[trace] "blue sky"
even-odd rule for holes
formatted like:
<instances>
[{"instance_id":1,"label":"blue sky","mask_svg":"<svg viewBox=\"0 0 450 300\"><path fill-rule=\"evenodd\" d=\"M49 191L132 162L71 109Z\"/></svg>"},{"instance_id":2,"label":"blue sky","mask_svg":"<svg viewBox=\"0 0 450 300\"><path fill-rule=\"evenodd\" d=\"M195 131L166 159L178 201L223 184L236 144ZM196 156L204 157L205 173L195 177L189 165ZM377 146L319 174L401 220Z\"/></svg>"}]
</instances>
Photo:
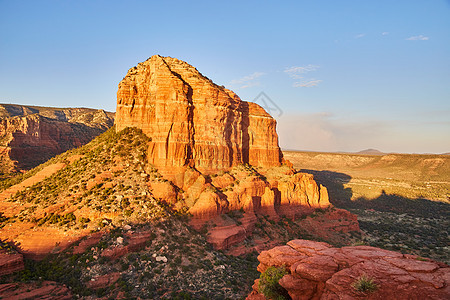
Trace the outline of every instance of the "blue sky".
<instances>
[{"instance_id":1,"label":"blue sky","mask_svg":"<svg viewBox=\"0 0 450 300\"><path fill-rule=\"evenodd\" d=\"M450 1L426 0L366 1L229 1L225 2L197 1L0 1L0 102L52 106L103 108L110 111L115 111L117 86L129 68L155 54L175 57L187 61L212 80L233 90L244 100L252 101L262 91L281 109L273 112L278 122L280 144L283 148L322 151L358 151L369 147L388 152L425 153L450 152Z\"/></svg>"}]
</instances>

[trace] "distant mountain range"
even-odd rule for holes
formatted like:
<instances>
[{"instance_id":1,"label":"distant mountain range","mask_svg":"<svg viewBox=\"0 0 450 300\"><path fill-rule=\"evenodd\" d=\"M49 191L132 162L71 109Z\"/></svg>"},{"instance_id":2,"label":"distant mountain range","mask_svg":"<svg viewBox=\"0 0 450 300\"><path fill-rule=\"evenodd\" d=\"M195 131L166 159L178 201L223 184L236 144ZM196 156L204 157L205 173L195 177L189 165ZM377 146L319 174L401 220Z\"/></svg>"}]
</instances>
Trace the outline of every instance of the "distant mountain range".
<instances>
[{"instance_id":1,"label":"distant mountain range","mask_svg":"<svg viewBox=\"0 0 450 300\"><path fill-rule=\"evenodd\" d=\"M370 155L384 155L387 153L384 153L376 149L368 149L364 150L361 151L355 153L357 154Z\"/></svg>"}]
</instances>

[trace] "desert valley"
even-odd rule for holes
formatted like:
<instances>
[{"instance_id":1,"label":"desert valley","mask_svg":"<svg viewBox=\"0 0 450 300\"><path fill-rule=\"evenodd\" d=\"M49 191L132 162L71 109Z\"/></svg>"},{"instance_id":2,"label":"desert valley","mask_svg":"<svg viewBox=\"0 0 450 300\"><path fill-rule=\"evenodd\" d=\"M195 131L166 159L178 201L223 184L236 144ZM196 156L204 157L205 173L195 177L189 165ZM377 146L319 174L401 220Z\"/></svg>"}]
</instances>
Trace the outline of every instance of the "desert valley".
<instances>
[{"instance_id":1,"label":"desert valley","mask_svg":"<svg viewBox=\"0 0 450 300\"><path fill-rule=\"evenodd\" d=\"M214 83L191 65L179 59L155 55L129 69L118 86L116 113L82 108L56 108L7 104L0 105L0 298L9 299L402 299L448 299L450 295L449 217L450 213L450 156L372 153L330 153L280 150L275 118L261 106L250 101L244 101L232 91Z\"/></svg>"}]
</instances>

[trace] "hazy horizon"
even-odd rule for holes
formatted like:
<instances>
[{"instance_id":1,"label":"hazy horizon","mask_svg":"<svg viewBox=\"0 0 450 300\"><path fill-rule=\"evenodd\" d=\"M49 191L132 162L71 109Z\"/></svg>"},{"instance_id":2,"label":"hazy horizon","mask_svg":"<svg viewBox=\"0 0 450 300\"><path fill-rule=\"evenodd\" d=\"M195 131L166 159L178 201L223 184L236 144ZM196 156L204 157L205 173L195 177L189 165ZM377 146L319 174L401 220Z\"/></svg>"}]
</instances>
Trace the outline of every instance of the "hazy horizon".
<instances>
[{"instance_id":1,"label":"hazy horizon","mask_svg":"<svg viewBox=\"0 0 450 300\"><path fill-rule=\"evenodd\" d=\"M265 104L256 99L277 121L280 146L284 149L333 152L356 152L371 148L387 153L448 153L450 149L450 1L380 1L372 2L350 1L287 1L282 4L255 1L218 3L202 2L183 2L157 3L142 1L125 2L119 1L0 1L0 25L5 29L0 32L0 103L61 107L86 107L115 111L117 86L128 70L154 54L179 58L191 64L211 80L236 92L243 100L254 101L262 91L268 99Z\"/></svg>"}]
</instances>

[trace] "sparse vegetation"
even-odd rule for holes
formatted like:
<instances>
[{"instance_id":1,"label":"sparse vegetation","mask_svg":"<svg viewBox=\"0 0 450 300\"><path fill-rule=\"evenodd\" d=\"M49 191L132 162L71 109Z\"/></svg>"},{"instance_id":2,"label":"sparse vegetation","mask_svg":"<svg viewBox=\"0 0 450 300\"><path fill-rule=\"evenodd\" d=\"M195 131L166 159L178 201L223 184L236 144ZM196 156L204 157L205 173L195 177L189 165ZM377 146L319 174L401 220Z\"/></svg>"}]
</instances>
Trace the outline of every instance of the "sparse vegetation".
<instances>
[{"instance_id":1,"label":"sparse vegetation","mask_svg":"<svg viewBox=\"0 0 450 300\"><path fill-rule=\"evenodd\" d=\"M378 289L378 285L375 283L374 279L365 274L363 274L355 280L352 284L352 287L357 291L363 293L371 293Z\"/></svg>"},{"instance_id":2,"label":"sparse vegetation","mask_svg":"<svg viewBox=\"0 0 450 300\"><path fill-rule=\"evenodd\" d=\"M422 155L392 154L383 156L331 153L299 152L285 152L285 157L303 171L314 175L317 181L327 187L331 203L337 207L346 209L357 215L360 227L364 234L361 242L368 245L395 251L427 257L440 261L450 263L449 247L450 239L447 229L450 225L450 221L448 217L450 213L450 157L445 155Z\"/></svg>"},{"instance_id":3,"label":"sparse vegetation","mask_svg":"<svg viewBox=\"0 0 450 300\"><path fill-rule=\"evenodd\" d=\"M91 296L101 297L115 295L119 292L124 292L128 298L165 299L167 294L175 295L188 295L182 291L188 291L191 299L236 299L244 297L249 291L251 284L258 275L256 253L241 257L230 256L218 251L213 250L208 244L204 236L192 230L181 217L174 217L169 220L160 222L150 222L133 226L133 232L152 232L147 242L133 252L115 259L104 257L101 253L107 253L108 249L121 248L117 241L117 237L126 237L126 232L121 228L113 228L103 236L97 244L89 247L82 254L72 254L75 245L61 253L49 255L42 261L26 260L26 269L11 277L1 279L0 283L7 282L14 279L22 281L51 280L63 283L71 287L72 292L78 297ZM114 273L121 273L120 279L110 285L99 289L89 289L86 285L91 279ZM156 256L163 256L167 258L167 262L157 261Z\"/></svg>"},{"instance_id":4,"label":"sparse vegetation","mask_svg":"<svg viewBox=\"0 0 450 300\"><path fill-rule=\"evenodd\" d=\"M286 290L279 284L279 280L285 275L288 274L284 266L277 267L271 266L262 273L261 272L258 288L259 293L263 294L267 299L280 300L290 299L290 298Z\"/></svg>"},{"instance_id":5,"label":"sparse vegetation","mask_svg":"<svg viewBox=\"0 0 450 300\"><path fill-rule=\"evenodd\" d=\"M146 156L148 139L140 130L129 128L117 133L113 128L81 148L72 150L54 158L50 163L65 162L66 166L51 176L15 195L10 201L23 205L21 213L1 222L34 222L36 226L57 228L66 231L84 230L103 234L100 241L79 254L74 254L73 250L76 245L57 254L51 254L41 262L26 261L26 269L14 277L2 278L1 283L19 279L23 281L53 280L68 285L76 297L112 297L123 291L126 298L162 299L167 297L216 298L243 298L250 290L251 285L258 276L256 254L240 257L229 256L215 250L206 242L206 236L191 229L188 225L187 209L173 211L170 206L153 197L147 181L164 181L155 168L147 165ZM132 232L149 232L149 237L129 254L114 260L102 254L133 244L124 226L133 227ZM111 285L97 289L89 289L87 285L93 278L119 272L121 277ZM236 211L228 216L239 221L243 215L243 211ZM166 258L167 262L155 260L160 256ZM72 156L77 156L76 160L69 162Z\"/></svg>"}]
</instances>

